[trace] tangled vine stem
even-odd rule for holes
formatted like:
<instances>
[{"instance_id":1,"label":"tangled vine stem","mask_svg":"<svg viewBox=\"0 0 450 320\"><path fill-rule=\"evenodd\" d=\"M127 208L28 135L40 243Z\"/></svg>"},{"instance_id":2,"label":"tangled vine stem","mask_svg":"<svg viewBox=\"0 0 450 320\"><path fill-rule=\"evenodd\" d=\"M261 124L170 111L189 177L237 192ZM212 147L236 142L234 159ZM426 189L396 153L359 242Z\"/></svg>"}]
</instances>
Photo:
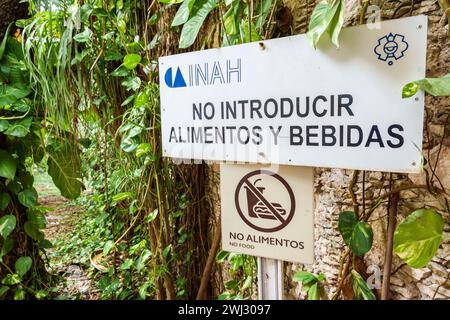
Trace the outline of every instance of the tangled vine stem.
<instances>
[{"instance_id":1,"label":"tangled vine stem","mask_svg":"<svg viewBox=\"0 0 450 320\"><path fill-rule=\"evenodd\" d=\"M399 197L399 192L391 194L393 195L390 198L390 203L388 207L388 216L387 237L386 244L385 259L383 273L383 279L381 297L382 300L388 300L389 296L390 279L392 267L393 249L393 239L396 226L396 218L397 214Z\"/></svg>"},{"instance_id":2,"label":"tangled vine stem","mask_svg":"<svg viewBox=\"0 0 450 320\"><path fill-rule=\"evenodd\" d=\"M219 218L216 226L214 238L208 257L202 276L196 300L200 300L205 298L206 296L207 285L208 285L211 273L220 244L221 236L221 223Z\"/></svg>"},{"instance_id":3,"label":"tangled vine stem","mask_svg":"<svg viewBox=\"0 0 450 320\"><path fill-rule=\"evenodd\" d=\"M354 211L357 217L359 216L359 204L358 204L356 196L353 190L358 180L359 174L360 174L360 170L354 170L348 189L349 192L352 200L353 206Z\"/></svg>"},{"instance_id":4,"label":"tangled vine stem","mask_svg":"<svg viewBox=\"0 0 450 320\"><path fill-rule=\"evenodd\" d=\"M349 268L353 259L352 260L352 255L350 249L347 249L341 259L340 269L338 275L340 280L339 281L337 289L335 293L332 298L332 300L337 300L339 297L343 287L344 283L349 271Z\"/></svg>"}]
</instances>

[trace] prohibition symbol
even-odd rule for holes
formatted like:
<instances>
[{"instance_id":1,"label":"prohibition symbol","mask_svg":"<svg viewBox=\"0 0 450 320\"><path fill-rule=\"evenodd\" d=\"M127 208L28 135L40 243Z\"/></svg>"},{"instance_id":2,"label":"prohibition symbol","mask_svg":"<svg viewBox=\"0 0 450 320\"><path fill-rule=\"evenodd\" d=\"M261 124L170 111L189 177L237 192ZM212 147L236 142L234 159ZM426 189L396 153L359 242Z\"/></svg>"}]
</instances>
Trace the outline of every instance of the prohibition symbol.
<instances>
[{"instance_id":1,"label":"prohibition symbol","mask_svg":"<svg viewBox=\"0 0 450 320\"><path fill-rule=\"evenodd\" d=\"M286 180L274 172L267 170L255 170L245 175L239 182L235 191L235 205L241 219L249 226L255 230L268 233L278 231L287 226L294 216L295 210L295 198L292 189Z\"/></svg>"}]
</instances>

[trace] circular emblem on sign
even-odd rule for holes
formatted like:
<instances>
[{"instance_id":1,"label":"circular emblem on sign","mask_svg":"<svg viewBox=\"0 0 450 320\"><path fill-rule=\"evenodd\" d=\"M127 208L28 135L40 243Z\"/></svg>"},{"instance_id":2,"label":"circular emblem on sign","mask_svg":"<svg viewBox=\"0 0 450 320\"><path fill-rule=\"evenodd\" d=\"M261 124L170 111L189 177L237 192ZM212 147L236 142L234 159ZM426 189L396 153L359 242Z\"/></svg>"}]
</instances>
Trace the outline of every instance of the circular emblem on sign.
<instances>
[{"instance_id":1,"label":"circular emblem on sign","mask_svg":"<svg viewBox=\"0 0 450 320\"><path fill-rule=\"evenodd\" d=\"M295 210L295 198L292 189L286 180L274 172L267 170L255 170L245 175L239 182L235 191L235 206L242 220L249 226L257 231L266 232L273 232L278 231L287 226L294 216Z\"/></svg>"}]
</instances>

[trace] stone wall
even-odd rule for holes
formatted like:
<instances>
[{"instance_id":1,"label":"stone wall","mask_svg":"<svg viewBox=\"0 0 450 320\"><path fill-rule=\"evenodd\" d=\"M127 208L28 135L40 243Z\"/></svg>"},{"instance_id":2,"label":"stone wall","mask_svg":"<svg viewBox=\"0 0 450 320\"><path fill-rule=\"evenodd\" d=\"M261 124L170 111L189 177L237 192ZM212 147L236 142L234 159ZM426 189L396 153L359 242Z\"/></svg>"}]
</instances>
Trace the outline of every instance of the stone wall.
<instances>
[{"instance_id":1,"label":"stone wall","mask_svg":"<svg viewBox=\"0 0 450 320\"><path fill-rule=\"evenodd\" d=\"M316 274L325 273L327 280L324 292L330 299L336 290L341 256L346 249L338 230L338 216L341 211L352 210L352 202L349 195L348 188L353 172L349 170L329 169L315 169L315 264L311 266L296 264L286 264L285 292L288 299L300 299L304 297L300 284L292 281L292 275L299 270L306 270ZM434 208L442 214L446 221L444 241L433 260L424 269L413 269L406 265L394 254L390 289L392 299L450 299L450 261L449 212L444 198L434 196L426 189L414 189L401 192L398 207L398 222L416 209L426 207ZM402 1L370 1L369 5L378 5L382 2L381 15L383 20L412 15L426 14L429 18L427 70L427 77L442 76L450 71L450 43L448 39L448 24L443 12L440 8L437 0L421 1L402 0ZM424 154L440 181L435 177L435 183L450 192L450 137L449 132L450 98L436 98L428 96L426 100L426 114L424 138ZM365 257L365 264L370 274L379 270L383 271L386 238L387 218L387 200L373 212L370 220L374 233L374 241L372 249ZM389 190L390 175L386 173L372 172L361 173L354 189L360 204L362 204L363 184L365 191L365 203L368 208L380 194ZM292 33L301 33L306 31L306 23L314 6L314 1L285 0L285 6L290 9L293 17ZM361 1L353 0L346 0L345 25L354 25L360 22ZM394 186L401 184L424 184L426 178L424 174L393 174L391 178ZM428 172L432 173L428 165Z\"/></svg>"}]
</instances>

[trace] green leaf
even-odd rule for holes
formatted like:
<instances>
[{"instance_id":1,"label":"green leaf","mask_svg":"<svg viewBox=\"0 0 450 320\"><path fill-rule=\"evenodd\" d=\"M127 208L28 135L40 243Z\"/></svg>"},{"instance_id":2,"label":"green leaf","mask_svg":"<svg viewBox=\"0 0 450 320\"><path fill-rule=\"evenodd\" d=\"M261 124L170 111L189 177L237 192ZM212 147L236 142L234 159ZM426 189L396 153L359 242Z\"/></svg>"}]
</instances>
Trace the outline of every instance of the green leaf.
<instances>
[{"instance_id":1,"label":"green leaf","mask_svg":"<svg viewBox=\"0 0 450 320\"><path fill-rule=\"evenodd\" d=\"M30 221L26 221L28 222L25 222L24 227L25 232L28 236L34 240L38 241L42 241L44 238L45 234L41 231L39 229L35 224Z\"/></svg>"},{"instance_id":2,"label":"green leaf","mask_svg":"<svg viewBox=\"0 0 450 320\"><path fill-rule=\"evenodd\" d=\"M15 194L18 194L22 188L22 186L20 182L19 181L11 180L7 185L7 189L10 191Z\"/></svg>"},{"instance_id":3,"label":"green leaf","mask_svg":"<svg viewBox=\"0 0 450 320\"><path fill-rule=\"evenodd\" d=\"M49 292L45 290L41 289L43 290L40 290L35 293L35 297L38 299L42 299L48 296Z\"/></svg>"},{"instance_id":4,"label":"green leaf","mask_svg":"<svg viewBox=\"0 0 450 320\"><path fill-rule=\"evenodd\" d=\"M6 215L0 218L0 235L5 239L8 237L15 228L16 226L16 217L13 215Z\"/></svg>"},{"instance_id":5,"label":"green leaf","mask_svg":"<svg viewBox=\"0 0 450 320\"><path fill-rule=\"evenodd\" d=\"M367 282L365 281L357 271L353 270L351 272L351 281L353 290L355 294L355 298L358 300L376 300L376 298L374 294L368 286Z\"/></svg>"},{"instance_id":6,"label":"green leaf","mask_svg":"<svg viewBox=\"0 0 450 320\"><path fill-rule=\"evenodd\" d=\"M165 247L163 251L163 257L166 258L167 258L170 252L172 245L169 245Z\"/></svg>"},{"instance_id":7,"label":"green leaf","mask_svg":"<svg viewBox=\"0 0 450 320\"><path fill-rule=\"evenodd\" d=\"M267 21L267 17L269 14L272 7L272 0L263 0L260 6L259 4L254 12L258 12L258 15L255 26L261 33L262 28ZM231 2L233 1L229 0L231 4Z\"/></svg>"},{"instance_id":8,"label":"green leaf","mask_svg":"<svg viewBox=\"0 0 450 320\"><path fill-rule=\"evenodd\" d=\"M18 121L10 122L10 124L8 128L5 132L6 135L8 135L21 138L26 136L30 131L31 130L29 130L33 120L33 117L29 116L31 117L25 117L25 118Z\"/></svg>"},{"instance_id":9,"label":"green leaf","mask_svg":"<svg viewBox=\"0 0 450 320\"><path fill-rule=\"evenodd\" d=\"M321 37L326 30L331 20L327 20L327 15L329 11L329 4L325 1L321 1L315 7L311 16L307 34L310 44L315 48Z\"/></svg>"},{"instance_id":10,"label":"green leaf","mask_svg":"<svg viewBox=\"0 0 450 320\"><path fill-rule=\"evenodd\" d=\"M293 279L295 281L300 282L303 284L309 284L309 283L317 281L317 279L312 273L304 271L299 271L294 274Z\"/></svg>"},{"instance_id":11,"label":"green leaf","mask_svg":"<svg viewBox=\"0 0 450 320\"><path fill-rule=\"evenodd\" d=\"M7 286L4 286L0 287L0 298L1 298L6 294L9 289L9 287Z\"/></svg>"},{"instance_id":12,"label":"green leaf","mask_svg":"<svg viewBox=\"0 0 450 320\"><path fill-rule=\"evenodd\" d=\"M232 279L234 280L230 280L225 283L225 288L228 290L238 290L239 288L239 281Z\"/></svg>"},{"instance_id":13,"label":"green leaf","mask_svg":"<svg viewBox=\"0 0 450 320\"><path fill-rule=\"evenodd\" d=\"M444 219L437 213L430 209L421 209L415 211L398 225L394 234L394 252L408 264L412 267L417 268L425 267L435 254L442 240L442 236L444 228Z\"/></svg>"},{"instance_id":14,"label":"green leaf","mask_svg":"<svg viewBox=\"0 0 450 320\"><path fill-rule=\"evenodd\" d=\"M32 260L30 257L26 256L24 257L20 257L15 263L15 270L17 274L21 277L23 277L30 269L32 265Z\"/></svg>"},{"instance_id":15,"label":"green leaf","mask_svg":"<svg viewBox=\"0 0 450 320\"><path fill-rule=\"evenodd\" d=\"M37 203L38 196L37 191L33 188L29 188L31 189L27 189L19 193L18 198L20 203L26 207L32 207L36 205Z\"/></svg>"},{"instance_id":16,"label":"green leaf","mask_svg":"<svg viewBox=\"0 0 450 320\"><path fill-rule=\"evenodd\" d=\"M88 28L86 27L84 31L74 36L73 39L78 42L83 43L88 42L92 34L92 31Z\"/></svg>"},{"instance_id":17,"label":"green leaf","mask_svg":"<svg viewBox=\"0 0 450 320\"><path fill-rule=\"evenodd\" d=\"M402 90L402 98L407 98L411 97L416 94L419 89L423 90L430 94L434 96L450 96L450 73L440 78L426 78L409 83L404 86Z\"/></svg>"},{"instance_id":18,"label":"green leaf","mask_svg":"<svg viewBox=\"0 0 450 320\"><path fill-rule=\"evenodd\" d=\"M13 180L16 173L16 168L17 164L16 161L7 151L0 149L0 177L2 177Z\"/></svg>"},{"instance_id":19,"label":"green leaf","mask_svg":"<svg viewBox=\"0 0 450 320\"><path fill-rule=\"evenodd\" d=\"M349 211L345 211L340 213L339 220L339 230L345 242L356 255L361 256L370 250L372 246L373 236L372 228L369 224L364 222L358 221L354 212Z\"/></svg>"},{"instance_id":20,"label":"green leaf","mask_svg":"<svg viewBox=\"0 0 450 320\"><path fill-rule=\"evenodd\" d=\"M8 129L9 125L9 121L2 119L0 119L0 132L3 132Z\"/></svg>"},{"instance_id":21,"label":"green leaf","mask_svg":"<svg viewBox=\"0 0 450 320\"><path fill-rule=\"evenodd\" d=\"M11 199L8 193L0 193L0 211L1 211L5 210L9 203Z\"/></svg>"},{"instance_id":22,"label":"green leaf","mask_svg":"<svg viewBox=\"0 0 450 320\"><path fill-rule=\"evenodd\" d=\"M133 260L129 258L128 258L121 264L120 269L121 270L126 270L130 269L133 264Z\"/></svg>"},{"instance_id":23,"label":"green leaf","mask_svg":"<svg viewBox=\"0 0 450 320\"><path fill-rule=\"evenodd\" d=\"M150 153L151 149L151 145L148 143L143 143L139 145L136 150L136 156L139 158L149 153Z\"/></svg>"},{"instance_id":24,"label":"green leaf","mask_svg":"<svg viewBox=\"0 0 450 320\"><path fill-rule=\"evenodd\" d=\"M0 259L7 254L13 249L14 244L14 240L11 238L6 238L3 243L3 245L0 252Z\"/></svg>"},{"instance_id":25,"label":"green leaf","mask_svg":"<svg viewBox=\"0 0 450 320\"><path fill-rule=\"evenodd\" d=\"M321 273L317 276L317 280L321 282L326 280L326 276L322 273Z\"/></svg>"},{"instance_id":26,"label":"green leaf","mask_svg":"<svg viewBox=\"0 0 450 320\"><path fill-rule=\"evenodd\" d=\"M131 70L135 68L140 63L142 59L140 55L138 54L132 53L126 55L123 60L123 64L126 68Z\"/></svg>"},{"instance_id":27,"label":"green leaf","mask_svg":"<svg viewBox=\"0 0 450 320\"><path fill-rule=\"evenodd\" d=\"M373 236L372 227L368 223L359 221L356 225L353 232L351 241L350 246L351 250L358 256L362 256L371 249L373 240Z\"/></svg>"},{"instance_id":28,"label":"green leaf","mask_svg":"<svg viewBox=\"0 0 450 320\"><path fill-rule=\"evenodd\" d=\"M26 296L26 293L24 289L20 288L16 289L16 290L14 294L14 300L25 300Z\"/></svg>"},{"instance_id":29,"label":"green leaf","mask_svg":"<svg viewBox=\"0 0 450 320\"><path fill-rule=\"evenodd\" d=\"M336 12L331 21L327 29L327 31L330 36L332 42L335 46L339 48L339 43L338 38L342 28L344 20L344 5L342 1L337 1L337 7Z\"/></svg>"},{"instance_id":30,"label":"green leaf","mask_svg":"<svg viewBox=\"0 0 450 320\"><path fill-rule=\"evenodd\" d=\"M79 151L77 147L66 141L53 145L47 150L49 155L48 164L48 172L56 186L60 190L61 195L69 199L74 199L80 196L82 184L80 180L82 178L81 173L81 162L79 156Z\"/></svg>"},{"instance_id":31,"label":"green leaf","mask_svg":"<svg viewBox=\"0 0 450 320\"><path fill-rule=\"evenodd\" d=\"M319 290L318 283L315 283L309 288L308 293L308 300L320 300L320 295Z\"/></svg>"},{"instance_id":32,"label":"green leaf","mask_svg":"<svg viewBox=\"0 0 450 320\"><path fill-rule=\"evenodd\" d=\"M344 5L342 4L342 0L330 0L327 2L323 1L316 5L312 14L310 22L308 29L307 36L311 45L316 48L319 41L323 34L326 32L330 35L333 43L338 47L338 37L342 27L343 21L343 17Z\"/></svg>"},{"instance_id":33,"label":"green leaf","mask_svg":"<svg viewBox=\"0 0 450 320\"><path fill-rule=\"evenodd\" d=\"M125 200L132 197L132 193L130 192L123 192L118 194L117 194L112 197L112 200L118 202Z\"/></svg>"},{"instance_id":34,"label":"green leaf","mask_svg":"<svg viewBox=\"0 0 450 320\"><path fill-rule=\"evenodd\" d=\"M247 18L246 20L242 20L242 22L240 26L241 30L241 32L243 35L242 39L243 43L254 42L252 41L257 41L261 40L261 36L258 33L253 23L251 25L251 33L250 33L249 26Z\"/></svg>"},{"instance_id":35,"label":"green leaf","mask_svg":"<svg viewBox=\"0 0 450 320\"><path fill-rule=\"evenodd\" d=\"M44 249L48 249L53 247L53 245L49 240L45 239L44 239L40 241L39 246L39 247Z\"/></svg>"},{"instance_id":36,"label":"green leaf","mask_svg":"<svg viewBox=\"0 0 450 320\"><path fill-rule=\"evenodd\" d=\"M148 215L144 218L144 221L148 223L152 222L156 218L158 213L158 209L157 208L155 209Z\"/></svg>"},{"instance_id":37,"label":"green leaf","mask_svg":"<svg viewBox=\"0 0 450 320\"><path fill-rule=\"evenodd\" d=\"M108 256L108 255L113 247L114 246L114 242L111 240L110 240L106 242L103 248L103 255L104 257Z\"/></svg>"},{"instance_id":38,"label":"green leaf","mask_svg":"<svg viewBox=\"0 0 450 320\"><path fill-rule=\"evenodd\" d=\"M2 280L2 284L9 285L13 285L17 284L21 282L19 275L15 274L9 274Z\"/></svg>"},{"instance_id":39,"label":"green leaf","mask_svg":"<svg viewBox=\"0 0 450 320\"><path fill-rule=\"evenodd\" d=\"M183 26L180 37L179 48L187 48L193 44L202 25L208 14L213 10L216 5L216 0L196 0L191 11L190 17L186 23Z\"/></svg>"},{"instance_id":40,"label":"green leaf","mask_svg":"<svg viewBox=\"0 0 450 320\"><path fill-rule=\"evenodd\" d=\"M128 76L129 72L130 71L126 68L122 66L119 66L118 68L114 70L111 74L111 76L118 77L123 77Z\"/></svg>"},{"instance_id":41,"label":"green leaf","mask_svg":"<svg viewBox=\"0 0 450 320\"><path fill-rule=\"evenodd\" d=\"M31 106L31 101L27 98L23 98L17 101L16 102L13 107L14 111L25 113L29 111ZM31 116L30 118L32 118Z\"/></svg>"},{"instance_id":42,"label":"green leaf","mask_svg":"<svg viewBox=\"0 0 450 320\"><path fill-rule=\"evenodd\" d=\"M410 82L405 85L402 90L402 98L407 98L411 97L417 93L419 89L419 85L414 82Z\"/></svg>"},{"instance_id":43,"label":"green leaf","mask_svg":"<svg viewBox=\"0 0 450 320\"><path fill-rule=\"evenodd\" d=\"M189 16L193 6L196 0L184 0L183 2L177 11L177 12L172 22L172 27L181 25L188 21Z\"/></svg>"},{"instance_id":44,"label":"green leaf","mask_svg":"<svg viewBox=\"0 0 450 320\"><path fill-rule=\"evenodd\" d=\"M150 251L147 249L145 249L136 261L136 267L137 271L141 271L145 266L145 262L151 257L151 251Z\"/></svg>"},{"instance_id":45,"label":"green leaf","mask_svg":"<svg viewBox=\"0 0 450 320\"><path fill-rule=\"evenodd\" d=\"M19 87L17 87L13 85L0 85L0 106L13 104L20 99L21 99L27 96L31 93L31 91L25 88Z\"/></svg>"},{"instance_id":46,"label":"green leaf","mask_svg":"<svg viewBox=\"0 0 450 320\"><path fill-rule=\"evenodd\" d=\"M224 15L223 20L224 18L224 27L227 35L233 35L237 33L236 18L234 7L231 7L228 12Z\"/></svg>"},{"instance_id":47,"label":"green leaf","mask_svg":"<svg viewBox=\"0 0 450 320\"><path fill-rule=\"evenodd\" d=\"M219 263L223 263L226 260L230 253L226 251L220 250L216 257L216 261Z\"/></svg>"},{"instance_id":48,"label":"green leaf","mask_svg":"<svg viewBox=\"0 0 450 320\"><path fill-rule=\"evenodd\" d=\"M6 43L9 36L10 29L13 24L14 23L10 23L7 28L1 43L0 46L0 60L2 59L6 48Z\"/></svg>"},{"instance_id":49,"label":"green leaf","mask_svg":"<svg viewBox=\"0 0 450 320\"><path fill-rule=\"evenodd\" d=\"M244 290L251 287L253 283L253 276L251 275L249 275L244 282L243 287L242 285L242 290Z\"/></svg>"},{"instance_id":50,"label":"green leaf","mask_svg":"<svg viewBox=\"0 0 450 320\"><path fill-rule=\"evenodd\" d=\"M149 283L145 283L140 286L138 292L139 290L139 299L144 300L146 299L147 295L147 290L150 285Z\"/></svg>"},{"instance_id":51,"label":"green leaf","mask_svg":"<svg viewBox=\"0 0 450 320\"><path fill-rule=\"evenodd\" d=\"M138 77L128 77L121 83L126 89L128 91L133 90L131 91L136 91L140 88L141 82L140 78ZM127 104L127 103L131 102L132 98L127 102L122 103L122 106Z\"/></svg>"}]
</instances>

